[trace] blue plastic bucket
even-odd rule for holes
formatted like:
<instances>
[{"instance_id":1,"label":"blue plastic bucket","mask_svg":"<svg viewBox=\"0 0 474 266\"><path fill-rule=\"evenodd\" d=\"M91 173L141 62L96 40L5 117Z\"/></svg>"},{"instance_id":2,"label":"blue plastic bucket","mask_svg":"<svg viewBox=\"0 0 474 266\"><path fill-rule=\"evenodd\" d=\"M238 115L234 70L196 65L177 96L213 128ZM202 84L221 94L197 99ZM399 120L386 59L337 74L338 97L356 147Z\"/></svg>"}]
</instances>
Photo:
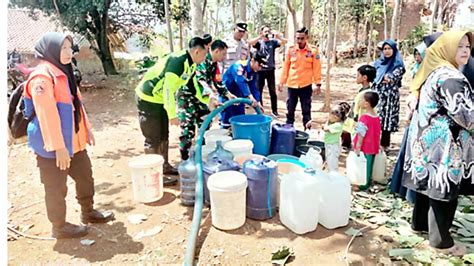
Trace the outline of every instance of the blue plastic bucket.
<instances>
[{"instance_id":1,"label":"blue plastic bucket","mask_svg":"<svg viewBox=\"0 0 474 266\"><path fill-rule=\"evenodd\" d=\"M265 115L256 114L254 115L242 115L234 116L229 120L231 124L233 136L234 139L250 139L254 145L253 149L253 153L265 156L269 154L270 148L270 133L272 117Z\"/></svg>"}]
</instances>

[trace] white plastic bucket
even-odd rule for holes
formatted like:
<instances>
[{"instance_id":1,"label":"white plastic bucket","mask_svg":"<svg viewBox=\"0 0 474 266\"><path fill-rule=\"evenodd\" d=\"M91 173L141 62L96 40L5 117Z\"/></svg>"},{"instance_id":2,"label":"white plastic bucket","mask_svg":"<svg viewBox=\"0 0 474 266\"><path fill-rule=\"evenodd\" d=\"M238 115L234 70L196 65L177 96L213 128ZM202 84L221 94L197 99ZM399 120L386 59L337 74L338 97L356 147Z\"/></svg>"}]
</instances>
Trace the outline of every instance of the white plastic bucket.
<instances>
[{"instance_id":1,"label":"white plastic bucket","mask_svg":"<svg viewBox=\"0 0 474 266\"><path fill-rule=\"evenodd\" d=\"M208 146L210 148L215 148L216 146L217 141L221 141L223 145L228 142L232 140L232 137L225 135L210 135L206 137L205 138L206 146Z\"/></svg>"},{"instance_id":2,"label":"white plastic bucket","mask_svg":"<svg viewBox=\"0 0 474 266\"><path fill-rule=\"evenodd\" d=\"M217 129L213 129L207 130L204 134L204 138L206 138L210 136L218 136L216 135L223 136L229 136L229 132L230 133L228 129L224 129L218 128Z\"/></svg>"},{"instance_id":3,"label":"white plastic bucket","mask_svg":"<svg viewBox=\"0 0 474 266\"><path fill-rule=\"evenodd\" d=\"M254 145L252 141L251 140L243 139L236 139L238 140L233 140L228 142L224 144L224 149L231 151L235 158L242 156L251 156L252 154L252 150Z\"/></svg>"},{"instance_id":4,"label":"white plastic bucket","mask_svg":"<svg viewBox=\"0 0 474 266\"><path fill-rule=\"evenodd\" d=\"M153 154L145 154L129 160L129 167L131 170L132 183L133 187L134 199L139 202L146 203L154 202L160 200L163 196L163 166L164 160L161 155Z\"/></svg>"},{"instance_id":5,"label":"white plastic bucket","mask_svg":"<svg viewBox=\"0 0 474 266\"><path fill-rule=\"evenodd\" d=\"M211 175L208 180L207 184L210 194L212 225L217 228L223 230L231 230L236 229L244 225L246 217L246 199L247 177L242 173L235 171L223 171Z\"/></svg>"}]
</instances>

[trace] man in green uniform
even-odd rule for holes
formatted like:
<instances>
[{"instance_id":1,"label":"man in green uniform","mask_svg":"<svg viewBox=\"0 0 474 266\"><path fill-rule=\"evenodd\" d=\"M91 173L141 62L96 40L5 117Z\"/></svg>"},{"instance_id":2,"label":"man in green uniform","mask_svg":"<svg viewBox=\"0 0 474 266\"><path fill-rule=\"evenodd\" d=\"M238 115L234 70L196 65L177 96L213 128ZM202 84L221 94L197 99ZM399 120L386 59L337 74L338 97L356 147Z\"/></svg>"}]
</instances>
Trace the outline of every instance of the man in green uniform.
<instances>
[{"instance_id":1,"label":"man in green uniform","mask_svg":"<svg viewBox=\"0 0 474 266\"><path fill-rule=\"evenodd\" d=\"M217 95L230 98L236 97L230 94L222 83L218 70L217 64L226 58L227 48L226 43L220 40L216 40L211 44L211 48L204 62L198 65L195 76L187 83L189 84L177 92L178 104L178 116L180 123L181 130L180 141L180 151L182 160L186 160L189 156L189 150L192 144L197 127L199 129L203 121L203 117L209 114L209 105L217 105Z\"/></svg>"},{"instance_id":2,"label":"man in green uniform","mask_svg":"<svg viewBox=\"0 0 474 266\"><path fill-rule=\"evenodd\" d=\"M178 175L177 170L169 164L168 160L169 138L169 121L177 123L176 104L174 95L180 89L187 84L196 71L196 66L201 63L205 59L207 52L205 41L199 37L194 37L189 42L188 49L167 55L161 59L152 67L147 71L135 90L141 131L145 138L145 153L150 154L159 154L163 156L165 160L163 168L164 174L173 175ZM177 181L167 177L164 180L165 185L173 184Z\"/></svg>"}]
</instances>

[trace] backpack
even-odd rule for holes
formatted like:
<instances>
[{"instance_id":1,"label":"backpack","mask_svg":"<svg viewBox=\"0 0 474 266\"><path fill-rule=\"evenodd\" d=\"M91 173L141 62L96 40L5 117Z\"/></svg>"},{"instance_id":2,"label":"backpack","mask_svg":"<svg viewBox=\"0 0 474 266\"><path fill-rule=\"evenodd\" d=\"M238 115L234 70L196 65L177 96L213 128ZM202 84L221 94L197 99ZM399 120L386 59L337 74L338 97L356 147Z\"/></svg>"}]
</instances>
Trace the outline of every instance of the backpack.
<instances>
[{"instance_id":1,"label":"backpack","mask_svg":"<svg viewBox=\"0 0 474 266\"><path fill-rule=\"evenodd\" d=\"M27 130L28 124L32 121L36 114L34 110L30 116L26 117L24 112L25 106L23 94L27 81L26 81L19 84L13 91L10 96L8 106L9 106L8 113L8 124L12 137L16 139L20 138L27 135ZM50 74L52 80L54 86L54 77Z\"/></svg>"},{"instance_id":2,"label":"backpack","mask_svg":"<svg viewBox=\"0 0 474 266\"><path fill-rule=\"evenodd\" d=\"M27 135L27 127L30 121L31 122L35 115L34 110L30 117L26 117L24 113L25 106L23 96L24 89L27 82L23 82L16 87L10 96L9 100L8 121L8 125L11 132L12 137L16 139L20 138Z\"/></svg>"}]
</instances>

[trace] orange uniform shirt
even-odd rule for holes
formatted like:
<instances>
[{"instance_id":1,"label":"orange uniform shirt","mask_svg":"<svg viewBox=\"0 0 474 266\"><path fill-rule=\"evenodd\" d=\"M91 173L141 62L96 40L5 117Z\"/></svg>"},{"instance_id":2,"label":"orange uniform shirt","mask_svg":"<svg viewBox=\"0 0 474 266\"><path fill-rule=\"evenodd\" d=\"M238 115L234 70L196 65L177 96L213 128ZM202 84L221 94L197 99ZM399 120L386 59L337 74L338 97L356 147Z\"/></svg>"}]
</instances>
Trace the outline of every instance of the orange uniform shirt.
<instances>
[{"instance_id":1,"label":"orange uniform shirt","mask_svg":"<svg viewBox=\"0 0 474 266\"><path fill-rule=\"evenodd\" d=\"M280 84L285 84L291 88L302 88L312 84L321 84L321 69L320 56L317 48L313 48L307 44L305 48L299 49L298 45L294 45L289 47L285 60L283 69L280 78Z\"/></svg>"},{"instance_id":2,"label":"orange uniform shirt","mask_svg":"<svg viewBox=\"0 0 474 266\"><path fill-rule=\"evenodd\" d=\"M37 75L30 80L25 93L30 95L33 101L35 108L35 112L39 122L44 143L44 149L47 151L55 151L66 147L61 128L61 122L58 110L56 106L58 102L69 103L72 101L67 82L67 77L62 71L47 62L41 62L49 67L50 74L55 76L54 84L49 74ZM89 131L91 127L84 108L81 108L81 119L78 132L73 132L73 152L76 153L85 149L89 138ZM82 98L78 88L78 98Z\"/></svg>"}]
</instances>

